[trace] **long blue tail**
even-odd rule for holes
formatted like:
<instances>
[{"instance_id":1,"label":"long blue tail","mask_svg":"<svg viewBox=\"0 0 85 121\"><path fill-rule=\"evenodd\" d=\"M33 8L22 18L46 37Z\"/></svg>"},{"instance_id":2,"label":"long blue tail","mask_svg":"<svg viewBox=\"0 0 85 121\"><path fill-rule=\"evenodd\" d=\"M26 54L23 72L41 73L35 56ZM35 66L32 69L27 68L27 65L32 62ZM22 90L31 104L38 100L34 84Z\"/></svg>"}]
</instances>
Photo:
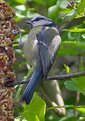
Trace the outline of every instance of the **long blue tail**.
<instances>
[{"instance_id":1,"label":"long blue tail","mask_svg":"<svg viewBox=\"0 0 85 121\"><path fill-rule=\"evenodd\" d=\"M42 79L43 75L41 67L40 67L36 68L36 69L33 74L30 80L30 81L27 86L22 97L22 100L26 102L26 104L29 104L33 96L35 90L40 80Z\"/></svg>"}]
</instances>

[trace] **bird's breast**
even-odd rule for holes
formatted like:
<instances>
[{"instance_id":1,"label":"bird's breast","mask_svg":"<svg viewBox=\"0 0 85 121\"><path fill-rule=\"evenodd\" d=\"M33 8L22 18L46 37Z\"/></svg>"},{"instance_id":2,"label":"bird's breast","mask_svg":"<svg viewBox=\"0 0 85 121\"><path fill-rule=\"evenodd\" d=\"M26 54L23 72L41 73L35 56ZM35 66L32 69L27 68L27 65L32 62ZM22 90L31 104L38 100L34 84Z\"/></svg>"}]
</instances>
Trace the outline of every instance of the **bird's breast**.
<instances>
[{"instance_id":1,"label":"bird's breast","mask_svg":"<svg viewBox=\"0 0 85 121\"><path fill-rule=\"evenodd\" d=\"M30 64L32 66L36 65L36 64L38 57L38 48L37 43L38 43L37 39L32 37L33 38L28 37L28 38L24 43L23 49L24 53L24 54L29 65Z\"/></svg>"}]
</instances>

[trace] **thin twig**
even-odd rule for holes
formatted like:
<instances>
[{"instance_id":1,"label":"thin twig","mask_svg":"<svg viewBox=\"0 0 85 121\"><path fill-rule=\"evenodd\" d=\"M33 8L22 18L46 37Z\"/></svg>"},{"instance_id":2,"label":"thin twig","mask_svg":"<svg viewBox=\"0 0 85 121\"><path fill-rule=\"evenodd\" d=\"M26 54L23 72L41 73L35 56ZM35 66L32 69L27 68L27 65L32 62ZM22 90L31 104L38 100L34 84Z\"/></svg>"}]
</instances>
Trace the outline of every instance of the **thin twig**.
<instances>
[{"instance_id":1,"label":"thin twig","mask_svg":"<svg viewBox=\"0 0 85 121\"><path fill-rule=\"evenodd\" d=\"M77 77L81 76L85 76L85 71L81 71L83 72L78 72L71 74L67 74L57 75L53 77L48 77L45 79L43 79L48 81L49 80L56 80L54 79L59 80L64 80ZM5 85L9 87L23 84L29 84L27 83L31 80L29 79L26 81L19 81L7 83Z\"/></svg>"},{"instance_id":2,"label":"thin twig","mask_svg":"<svg viewBox=\"0 0 85 121\"><path fill-rule=\"evenodd\" d=\"M78 91L77 90L75 102L75 106L77 106L79 104L80 98L80 92ZM79 55L78 58L78 71L77 69L78 73L80 70L80 66L82 58L83 57ZM74 117L77 117L78 114L76 109L74 109Z\"/></svg>"},{"instance_id":3,"label":"thin twig","mask_svg":"<svg viewBox=\"0 0 85 121\"><path fill-rule=\"evenodd\" d=\"M72 27L74 27L80 24L85 21L85 16L77 18L76 18L63 24L64 25L59 26L59 31L61 34L64 29L68 29Z\"/></svg>"},{"instance_id":4,"label":"thin twig","mask_svg":"<svg viewBox=\"0 0 85 121\"><path fill-rule=\"evenodd\" d=\"M57 75L53 77L47 77L46 81L47 80L56 80L54 79L59 80L65 80L71 78L73 78L81 76L85 76L85 71L81 71L83 72L78 72L71 74L67 74Z\"/></svg>"}]
</instances>

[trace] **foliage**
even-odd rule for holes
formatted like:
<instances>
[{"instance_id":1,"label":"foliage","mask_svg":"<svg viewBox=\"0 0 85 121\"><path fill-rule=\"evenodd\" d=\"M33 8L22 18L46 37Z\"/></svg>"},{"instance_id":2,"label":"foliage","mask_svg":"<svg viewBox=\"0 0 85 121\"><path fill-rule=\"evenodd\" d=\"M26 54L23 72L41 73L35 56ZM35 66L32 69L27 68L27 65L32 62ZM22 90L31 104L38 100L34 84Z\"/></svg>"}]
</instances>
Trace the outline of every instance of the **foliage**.
<instances>
[{"instance_id":1,"label":"foliage","mask_svg":"<svg viewBox=\"0 0 85 121\"><path fill-rule=\"evenodd\" d=\"M23 113L22 112L20 120L23 120L25 117L26 120L33 121L45 121L45 117L46 105L44 101L38 96L35 94L34 93L34 97L29 105L25 105Z\"/></svg>"},{"instance_id":2,"label":"foliage","mask_svg":"<svg viewBox=\"0 0 85 121\"><path fill-rule=\"evenodd\" d=\"M59 0L6 0L11 7L13 7L16 13L16 18L15 18L18 24L22 30L23 31L22 36L23 40L26 38L28 33L30 29L25 23L25 21L35 16L40 14L48 17L52 19L57 25L60 30L60 34L62 39L62 43L61 47L57 56L60 58L63 57L69 57L69 60L73 63L69 64L69 62L65 63L64 64L64 59L62 59L62 65L66 64L66 66L59 67L57 72L64 73L64 72L69 73L73 73L77 71L81 71L84 70L84 66L85 60L84 61L85 47L85 30L84 25L85 27L85 22L83 19L79 24L79 21L76 21L76 25L75 23L71 23L71 21L81 17L81 18L84 17L85 11L85 0ZM76 102L75 96L76 98L75 92L77 92L77 91L81 93L79 105L84 104L85 97L82 95L85 95L85 78L84 76L82 77L74 78L70 80L70 79L66 81L64 80L61 82L59 82L61 87L62 95L64 95L65 105L69 105L69 108L66 107L67 112L66 116L61 117L56 114L55 115L54 109L56 108L55 105L51 111L46 111L46 121L84 121L85 119L85 108L83 107L78 107L77 109L75 104ZM35 95L30 105L26 106L25 104L24 109L20 115L19 113L18 120L20 119L19 117L21 116L21 120L25 118L28 121L44 121L46 104L45 103L41 98L36 95ZM19 36L17 36L15 46L14 46L16 53L16 55L18 59L16 65L14 65L15 71L15 72L18 76L19 73L19 78L20 80L25 76L27 72L25 59L22 52L17 46L19 42ZM18 94L16 100L18 100L22 94L23 91L21 86L17 86L16 88ZM74 105L74 108L70 108L71 104ZM28 75L31 75L29 70ZM74 61L71 59L76 58ZM18 91L21 92L22 93L18 93ZM62 91L63 89L64 87L64 91ZM48 103L47 101L47 105L49 105ZM75 113L77 110L77 114ZM25 70L25 71L22 70L26 69ZM70 91L67 90L69 89ZM16 108L15 111L16 113Z\"/></svg>"}]
</instances>

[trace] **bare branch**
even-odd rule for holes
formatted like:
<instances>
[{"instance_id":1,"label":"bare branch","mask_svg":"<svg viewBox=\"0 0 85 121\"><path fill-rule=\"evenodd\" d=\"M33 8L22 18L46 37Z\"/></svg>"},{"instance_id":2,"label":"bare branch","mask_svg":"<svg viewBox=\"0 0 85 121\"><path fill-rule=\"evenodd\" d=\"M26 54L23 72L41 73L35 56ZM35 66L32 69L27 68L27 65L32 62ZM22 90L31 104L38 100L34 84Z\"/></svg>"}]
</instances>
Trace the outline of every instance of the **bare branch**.
<instances>
[{"instance_id":1,"label":"bare branch","mask_svg":"<svg viewBox=\"0 0 85 121\"><path fill-rule=\"evenodd\" d=\"M45 79L43 80L48 80L46 81L51 80L64 80L77 77L81 76L85 76L85 71L81 71L83 72L78 72L71 74L67 74L57 75L53 77L48 77ZM29 78L27 81L19 81L7 83L5 85L8 87L19 85L24 84L28 84L30 80Z\"/></svg>"},{"instance_id":2,"label":"bare branch","mask_svg":"<svg viewBox=\"0 0 85 121\"><path fill-rule=\"evenodd\" d=\"M59 25L59 30L61 34L64 29L68 29L72 27L74 27L80 24L83 24L81 23L85 21L85 16L82 17L73 19L73 20L67 22L60 26Z\"/></svg>"}]
</instances>

